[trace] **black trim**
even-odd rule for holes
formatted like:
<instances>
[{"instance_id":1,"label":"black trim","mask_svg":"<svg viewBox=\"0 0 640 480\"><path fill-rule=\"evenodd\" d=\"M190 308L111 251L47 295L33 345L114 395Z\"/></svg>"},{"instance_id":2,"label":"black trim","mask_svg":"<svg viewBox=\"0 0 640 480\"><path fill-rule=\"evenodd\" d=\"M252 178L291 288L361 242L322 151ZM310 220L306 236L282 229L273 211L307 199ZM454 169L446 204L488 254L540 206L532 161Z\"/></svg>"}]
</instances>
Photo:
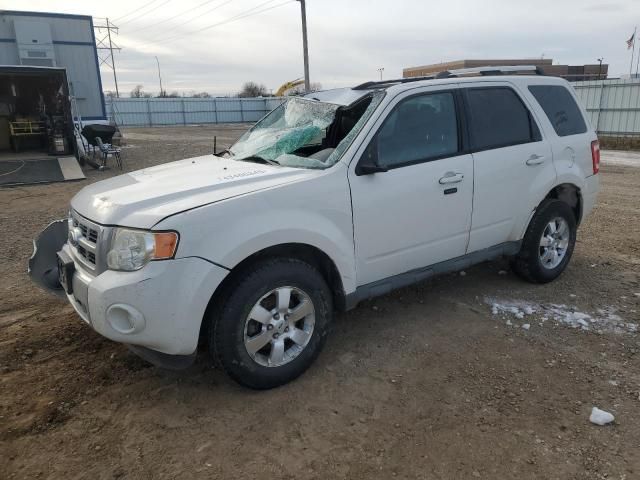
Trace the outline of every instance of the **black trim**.
<instances>
[{"instance_id":1,"label":"black trim","mask_svg":"<svg viewBox=\"0 0 640 480\"><path fill-rule=\"evenodd\" d=\"M521 241L514 241L501 244L428 266L419 268L400 274L357 287L355 291L345 296L346 310L354 309L359 302L388 293L394 290L408 286L422 281L433 276L464 269L476 264L491 260L503 256L515 255L520 249Z\"/></svg>"},{"instance_id":2,"label":"black trim","mask_svg":"<svg viewBox=\"0 0 640 480\"><path fill-rule=\"evenodd\" d=\"M518 92L512 87L505 85L496 85L497 86L461 87L460 92L464 106L464 114L466 126L466 132L468 135L468 150L464 153L476 153L491 150L495 150L514 146L540 142L542 141L541 131L532 113ZM471 133L470 127L473 116L470 107L468 96L469 90L497 90L499 89L506 89L512 91L527 113L529 118L529 133L530 137L528 141L515 142L503 144L492 145L481 148L475 148ZM535 124L536 130L531 127Z\"/></svg>"},{"instance_id":3,"label":"black trim","mask_svg":"<svg viewBox=\"0 0 640 480\"><path fill-rule=\"evenodd\" d=\"M158 367L170 370L182 370L187 368L193 364L197 355L196 351L189 355L171 355L147 348L142 346L127 344L127 347L138 356Z\"/></svg>"},{"instance_id":4,"label":"black trim","mask_svg":"<svg viewBox=\"0 0 640 480\"><path fill-rule=\"evenodd\" d=\"M422 158L392 165L385 166L381 166L379 172L387 171L423 163L427 163L444 159L457 157L465 154L464 149L463 137L466 137L461 129L462 125L461 118L462 112L460 109L462 105L459 95L459 89L444 89L435 91L420 92L404 97L389 110L381 124L365 149L363 155L359 158L355 168L355 172L356 176L367 175L360 166L367 161L364 158L371 146L372 142L377 141L377 135L383 129L389 118L397 108L405 102L417 97L449 93L452 95L455 110L458 139L458 148L456 152L436 156L432 157ZM378 160L377 155L375 161L377 165Z\"/></svg>"},{"instance_id":5,"label":"black trim","mask_svg":"<svg viewBox=\"0 0 640 480\"><path fill-rule=\"evenodd\" d=\"M82 46L87 46L94 47L94 44L90 42L78 41L77 41L56 40L55 40L51 42L55 45L61 45Z\"/></svg>"},{"instance_id":6,"label":"black trim","mask_svg":"<svg viewBox=\"0 0 640 480\"><path fill-rule=\"evenodd\" d=\"M452 78L464 78L470 76L470 73L461 72L461 76L451 71L446 70L437 72L429 75L414 77L405 77L398 79L375 81L369 81L356 86L351 89L356 90L363 90L375 88L387 88L399 84L409 83L419 81ZM478 74L482 76L523 75L516 70L502 71L499 66L491 70L479 71ZM541 76L545 76L544 70L540 67L536 65L535 70L521 70L521 72L533 72L530 74ZM467 70L463 68L462 70Z\"/></svg>"}]
</instances>

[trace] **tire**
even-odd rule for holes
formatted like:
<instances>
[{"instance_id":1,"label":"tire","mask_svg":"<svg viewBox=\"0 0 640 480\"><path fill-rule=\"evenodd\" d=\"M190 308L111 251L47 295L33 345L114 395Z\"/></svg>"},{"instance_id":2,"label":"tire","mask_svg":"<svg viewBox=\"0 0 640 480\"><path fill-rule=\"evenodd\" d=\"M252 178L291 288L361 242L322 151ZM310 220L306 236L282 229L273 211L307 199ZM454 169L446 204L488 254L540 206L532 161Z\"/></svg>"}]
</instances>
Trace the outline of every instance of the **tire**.
<instances>
[{"instance_id":1,"label":"tire","mask_svg":"<svg viewBox=\"0 0 640 480\"><path fill-rule=\"evenodd\" d=\"M554 280L564 271L570 260L575 246L577 228L574 213L567 203L559 200L549 199L542 202L536 211L529 225L519 252L512 263L514 271L525 280L534 283L547 283ZM554 239L551 225L552 221L557 227L557 236L564 223L567 229L566 235ZM556 250L557 257L553 256L552 249ZM543 246L543 242L552 246L547 247ZM565 244L566 239L566 248L562 248Z\"/></svg>"},{"instance_id":2,"label":"tire","mask_svg":"<svg viewBox=\"0 0 640 480\"><path fill-rule=\"evenodd\" d=\"M209 345L215 360L232 379L244 386L255 389L270 389L292 381L306 371L322 351L332 318L332 297L324 278L316 268L300 260L288 258L276 258L262 261L238 276L228 290L220 307L214 310ZM284 306L287 296L287 289L290 289L290 302ZM309 313L301 319L295 319L304 313ZM278 306L281 297L283 304ZM264 346L257 348L265 341Z\"/></svg>"}]
</instances>

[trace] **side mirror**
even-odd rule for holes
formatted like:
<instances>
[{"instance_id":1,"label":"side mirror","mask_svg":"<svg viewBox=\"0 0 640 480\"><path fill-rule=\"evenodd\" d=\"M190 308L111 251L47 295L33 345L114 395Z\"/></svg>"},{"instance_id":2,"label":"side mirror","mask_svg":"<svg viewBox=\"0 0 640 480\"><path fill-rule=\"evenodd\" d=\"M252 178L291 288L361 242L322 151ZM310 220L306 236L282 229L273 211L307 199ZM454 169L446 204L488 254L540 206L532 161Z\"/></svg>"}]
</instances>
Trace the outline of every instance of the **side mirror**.
<instances>
[{"instance_id":1,"label":"side mirror","mask_svg":"<svg viewBox=\"0 0 640 480\"><path fill-rule=\"evenodd\" d=\"M375 135L371 142L360 159L356 167L355 172L357 176L367 175L376 173L387 172L389 168L378 165L377 145L378 147L378 137Z\"/></svg>"}]
</instances>

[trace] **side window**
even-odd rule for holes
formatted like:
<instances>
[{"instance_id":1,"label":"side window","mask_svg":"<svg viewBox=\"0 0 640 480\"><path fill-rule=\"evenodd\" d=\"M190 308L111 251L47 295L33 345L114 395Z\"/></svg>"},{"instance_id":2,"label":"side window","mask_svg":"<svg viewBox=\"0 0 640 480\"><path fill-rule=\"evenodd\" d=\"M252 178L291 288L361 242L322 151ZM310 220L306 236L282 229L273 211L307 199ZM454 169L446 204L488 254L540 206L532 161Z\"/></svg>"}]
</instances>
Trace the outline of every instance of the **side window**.
<instances>
[{"instance_id":1,"label":"side window","mask_svg":"<svg viewBox=\"0 0 640 480\"><path fill-rule=\"evenodd\" d=\"M404 164L415 163L454 154L458 151L458 133L454 95L450 92L443 92L412 97L399 103L387 118L374 139L377 144L377 155L378 165L390 168Z\"/></svg>"},{"instance_id":2,"label":"side window","mask_svg":"<svg viewBox=\"0 0 640 480\"><path fill-rule=\"evenodd\" d=\"M511 88L503 87L493 88L470 88L466 91L470 116L469 128L473 149L482 150L526 143L540 140L540 133L532 117L520 98Z\"/></svg>"},{"instance_id":3,"label":"side window","mask_svg":"<svg viewBox=\"0 0 640 480\"><path fill-rule=\"evenodd\" d=\"M535 86L529 86L530 91L544 111L558 136L565 136L585 133L587 128L581 112L570 92L565 87L557 85L539 85Z\"/></svg>"}]
</instances>

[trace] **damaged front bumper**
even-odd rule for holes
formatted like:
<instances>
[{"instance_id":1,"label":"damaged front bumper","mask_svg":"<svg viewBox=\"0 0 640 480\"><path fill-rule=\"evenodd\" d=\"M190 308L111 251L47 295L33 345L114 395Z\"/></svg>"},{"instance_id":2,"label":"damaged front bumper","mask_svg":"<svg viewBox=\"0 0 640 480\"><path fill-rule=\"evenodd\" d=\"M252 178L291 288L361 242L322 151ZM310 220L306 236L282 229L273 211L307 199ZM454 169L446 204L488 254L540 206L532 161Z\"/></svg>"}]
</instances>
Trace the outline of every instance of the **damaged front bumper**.
<instances>
[{"instance_id":1,"label":"damaged front bumper","mask_svg":"<svg viewBox=\"0 0 640 480\"><path fill-rule=\"evenodd\" d=\"M66 219L52 222L43 230L33 242L34 250L28 264L28 273L32 281L44 289L62 298L66 298L65 292L60 282L57 258L57 252L61 250L68 237L68 222Z\"/></svg>"},{"instance_id":2,"label":"damaged front bumper","mask_svg":"<svg viewBox=\"0 0 640 480\"><path fill-rule=\"evenodd\" d=\"M51 223L34 241L34 252L29 262L29 275L36 284L48 291L69 301L81 318L98 333L114 341L126 344L136 353L152 363L167 368L184 368L194 360L203 316L213 291L225 277L228 271L202 259L193 257L151 262L140 270L132 272L111 271L91 272L75 257L73 248L68 242L68 223L64 220Z\"/></svg>"}]
</instances>

